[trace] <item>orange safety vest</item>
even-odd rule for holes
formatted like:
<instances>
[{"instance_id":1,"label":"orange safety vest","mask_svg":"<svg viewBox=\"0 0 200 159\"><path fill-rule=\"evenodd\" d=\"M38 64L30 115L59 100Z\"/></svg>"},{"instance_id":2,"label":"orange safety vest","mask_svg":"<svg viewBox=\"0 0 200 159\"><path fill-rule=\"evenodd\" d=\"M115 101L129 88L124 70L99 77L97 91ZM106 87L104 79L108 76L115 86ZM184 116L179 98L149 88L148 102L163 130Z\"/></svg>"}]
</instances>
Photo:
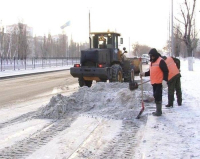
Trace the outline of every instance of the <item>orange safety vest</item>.
<instances>
[{"instance_id":1,"label":"orange safety vest","mask_svg":"<svg viewBox=\"0 0 200 159\"><path fill-rule=\"evenodd\" d=\"M173 77L179 73L179 69L177 68L176 64L173 59L174 58L168 57L167 58L165 61L167 65L169 72L168 77L168 81Z\"/></svg>"},{"instance_id":2,"label":"orange safety vest","mask_svg":"<svg viewBox=\"0 0 200 159\"><path fill-rule=\"evenodd\" d=\"M160 62L162 59L160 56L155 62L150 64L150 78L151 84L161 84L163 80L163 73L159 66Z\"/></svg>"}]
</instances>

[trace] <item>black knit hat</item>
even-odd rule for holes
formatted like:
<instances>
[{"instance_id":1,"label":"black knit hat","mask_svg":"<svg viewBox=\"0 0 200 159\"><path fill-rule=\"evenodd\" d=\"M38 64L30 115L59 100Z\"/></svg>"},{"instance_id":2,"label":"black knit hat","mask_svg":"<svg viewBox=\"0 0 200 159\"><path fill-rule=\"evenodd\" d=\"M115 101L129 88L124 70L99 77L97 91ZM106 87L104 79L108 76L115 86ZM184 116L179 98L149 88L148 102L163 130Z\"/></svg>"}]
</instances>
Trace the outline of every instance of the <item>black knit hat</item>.
<instances>
[{"instance_id":1,"label":"black knit hat","mask_svg":"<svg viewBox=\"0 0 200 159\"><path fill-rule=\"evenodd\" d=\"M154 56L157 57L158 55L158 53L156 49L154 48L150 50L149 53L150 56Z\"/></svg>"},{"instance_id":2,"label":"black knit hat","mask_svg":"<svg viewBox=\"0 0 200 159\"><path fill-rule=\"evenodd\" d=\"M150 60L151 62L155 62L161 55L159 54L155 48L151 49L149 52ZM153 55L154 58L152 58Z\"/></svg>"}]
</instances>

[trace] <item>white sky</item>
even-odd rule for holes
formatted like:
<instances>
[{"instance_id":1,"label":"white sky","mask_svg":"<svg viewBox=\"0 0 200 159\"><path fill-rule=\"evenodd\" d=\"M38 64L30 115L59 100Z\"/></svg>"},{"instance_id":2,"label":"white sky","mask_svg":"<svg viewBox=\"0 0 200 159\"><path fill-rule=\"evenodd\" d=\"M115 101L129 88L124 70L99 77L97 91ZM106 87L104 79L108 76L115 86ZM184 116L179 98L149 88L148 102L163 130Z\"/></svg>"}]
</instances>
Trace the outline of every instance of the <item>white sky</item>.
<instances>
[{"instance_id":1,"label":"white sky","mask_svg":"<svg viewBox=\"0 0 200 159\"><path fill-rule=\"evenodd\" d=\"M88 16L89 8L91 13L91 31L107 31L107 30L120 32L124 40L124 44L129 51L129 37L130 39L130 44L137 42L153 47L160 49L162 49L165 44L169 36L169 15L171 7L171 0L123 0L125 1L117 0L98 0L100 1L92 0L16 0L0 0L1 9L0 10L0 20L2 20L3 25L8 25L16 23L22 20L34 29L34 34L39 35L43 35L49 32L54 35L63 32L60 28L63 24L70 20L71 22L71 26L64 29L67 35L72 36L75 41L88 41L89 27ZM178 15L179 7L176 5L183 0L174 0L174 16ZM200 28L200 12L196 12L197 19L197 28ZM197 0L197 11L200 11L200 5Z\"/></svg>"}]
</instances>

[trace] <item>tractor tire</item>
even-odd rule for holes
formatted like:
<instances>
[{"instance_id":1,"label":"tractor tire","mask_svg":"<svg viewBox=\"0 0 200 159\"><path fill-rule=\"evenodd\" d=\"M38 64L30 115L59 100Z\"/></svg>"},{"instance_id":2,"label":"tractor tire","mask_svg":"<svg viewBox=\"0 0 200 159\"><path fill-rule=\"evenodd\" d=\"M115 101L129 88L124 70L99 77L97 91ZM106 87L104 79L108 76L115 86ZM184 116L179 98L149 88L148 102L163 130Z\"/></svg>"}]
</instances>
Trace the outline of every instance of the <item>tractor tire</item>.
<instances>
[{"instance_id":1,"label":"tractor tire","mask_svg":"<svg viewBox=\"0 0 200 159\"><path fill-rule=\"evenodd\" d=\"M130 82L131 80L131 66L130 61L124 61L123 67L124 75L124 82Z\"/></svg>"},{"instance_id":2,"label":"tractor tire","mask_svg":"<svg viewBox=\"0 0 200 159\"><path fill-rule=\"evenodd\" d=\"M85 85L88 87L91 87L92 85L92 81L85 81Z\"/></svg>"},{"instance_id":3,"label":"tractor tire","mask_svg":"<svg viewBox=\"0 0 200 159\"><path fill-rule=\"evenodd\" d=\"M131 73L130 80L132 83L134 81L135 77L134 69L131 69Z\"/></svg>"},{"instance_id":4,"label":"tractor tire","mask_svg":"<svg viewBox=\"0 0 200 159\"><path fill-rule=\"evenodd\" d=\"M103 79L103 80L100 81L102 82L107 82L107 79Z\"/></svg>"},{"instance_id":5,"label":"tractor tire","mask_svg":"<svg viewBox=\"0 0 200 159\"><path fill-rule=\"evenodd\" d=\"M81 87L85 86L85 81L81 76L79 79L78 77L79 86Z\"/></svg>"},{"instance_id":6,"label":"tractor tire","mask_svg":"<svg viewBox=\"0 0 200 159\"><path fill-rule=\"evenodd\" d=\"M126 76L125 78L124 76L124 82L130 82L131 80L131 71L129 70Z\"/></svg>"},{"instance_id":7,"label":"tractor tire","mask_svg":"<svg viewBox=\"0 0 200 159\"><path fill-rule=\"evenodd\" d=\"M95 81L98 82L107 82L107 79L102 79L99 81Z\"/></svg>"},{"instance_id":8,"label":"tractor tire","mask_svg":"<svg viewBox=\"0 0 200 159\"><path fill-rule=\"evenodd\" d=\"M92 86L92 81L88 81L84 80L82 77L78 79L79 85L81 87L85 86L90 87Z\"/></svg>"},{"instance_id":9,"label":"tractor tire","mask_svg":"<svg viewBox=\"0 0 200 159\"><path fill-rule=\"evenodd\" d=\"M123 74L121 66L117 64L115 64L111 66L112 72L112 79L111 77L110 82L123 82Z\"/></svg>"}]
</instances>

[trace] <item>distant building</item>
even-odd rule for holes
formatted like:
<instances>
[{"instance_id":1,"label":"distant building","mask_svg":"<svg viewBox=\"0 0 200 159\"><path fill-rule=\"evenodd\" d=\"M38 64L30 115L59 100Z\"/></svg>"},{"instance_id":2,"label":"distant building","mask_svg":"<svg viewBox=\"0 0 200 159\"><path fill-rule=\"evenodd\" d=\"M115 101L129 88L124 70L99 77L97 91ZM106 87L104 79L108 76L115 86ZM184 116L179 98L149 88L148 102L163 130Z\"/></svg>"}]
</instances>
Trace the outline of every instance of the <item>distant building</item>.
<instances>
[{"instance_id":1,"label":"distant building","mask_svg":"<svg viewBox=\"0 0 200 159\"><path fill-rule=\"evenodd\" d=\"M15 32L16 33L18 33L20 29L19 30L19 26L21 26L23 31L26 30L26 35L30 37L33 37L33 28L28 26L27 24L17 23L19 24L7 25L6 28L6 33L7 33L11 34Z\"/></svg>"}]
</instances>

